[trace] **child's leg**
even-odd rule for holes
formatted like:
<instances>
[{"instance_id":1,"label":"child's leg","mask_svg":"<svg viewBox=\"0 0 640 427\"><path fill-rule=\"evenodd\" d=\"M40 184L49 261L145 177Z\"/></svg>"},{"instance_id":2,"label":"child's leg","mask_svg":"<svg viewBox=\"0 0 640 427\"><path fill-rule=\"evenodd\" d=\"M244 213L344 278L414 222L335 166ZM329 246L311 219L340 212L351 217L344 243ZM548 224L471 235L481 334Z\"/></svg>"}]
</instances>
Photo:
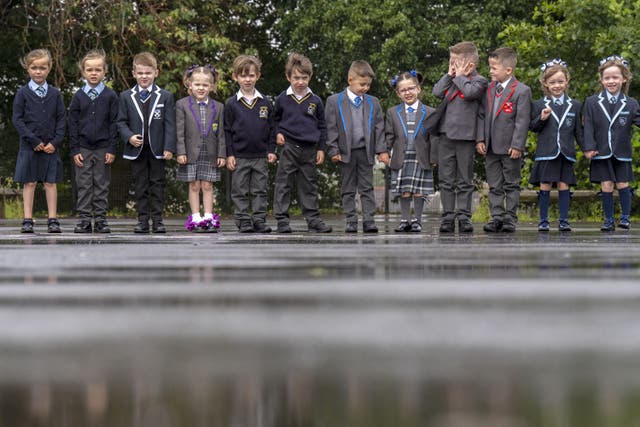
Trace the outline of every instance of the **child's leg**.
<instances>
[{"instance_id":1,"label":"child's leg","mask_svg":"<svg viewBox=\"0 0 640 427\"><path fill-rule=\"evenodd\" d=\"M111 178L111 165L105 163L108 150L106 149L99 149L94 151L94 161L92 166L93 188L93 204L94 218L97 223L106 221L106 217L108 209L108 201L109 189Z\"/></svg>"},{"instance_id":2,"label":"child's leg","mask_svg":"<svg viewBox=\"0 0 640 427\"><path fill-rule=\"evenodd\" d=\"M56 183L44 183L45 193L47 203L48 213L48 218L57 218L57 187Z\"/></svg>"},{"instance_id":3,"label":"child's leg","mask_svg":"<svg viewBox=\"0 0 640 427\"><path fill-rule=\"evenodd\" d=\"M189 193L188 198L191 211L192 215L198 214L199 217L200 209L200 199L201 181L196 180L189 182ZM203 192L203 202L204 200L204 190Z\"/></svg>"},{"instance_id":4,"label":"child's leg","mask_svg":"<svg viewBox=\"0 0 640 427\"><path fill-rule=\"evenodd\" d=\"M362 212L363 224L373 222L376 209L375 199L373 187L373 169L367 157L366 150L362 149L352 151L352 161L355 156L357 171L356 175L357 189L360 197Z\"/></svg>"},{"instance_id":5,"label":"child's leg","mask_svg":"<svg viewBox=\"0 0 640 427\"><path fill-rule=\"evenodd\" d=\"M208 181L201 181L202 197L203 208L205 214L212 214L213 212L214 198L213 183Z\"/></svg>"},{"instance_id":6,"label":"child's leg","mask_svg":"<svg viewBox=\"0 0 640 427\"><path fill-rule=\"evenodd\" d=\"M266 223L267 209L268 202L267 195L268 169L268 164L266 158L252 160L252 167L249 184L251 193L253 196L252 205L252 218L253 223ZM287 218L288 216L288 203L287 205Z\"/></svg>"},{"instance_id":7,"label":"child's leg","mask_svg":"<svg viewBox=\"0 0 640 427\"><path fill-rule=\"evenodd\" d=\"M414 218L417 219L417 223L421 223L424 206L424 196L421 194L415 194L414 193L413 198Z\"/></svg>"},{"instance_id":8,"label":"child's leg","mask_svg":"<svg viewBox=\"0 0 640 427\"><path fill-rule=\"evenodd\" d=\"M33 207L36 184L35 182L31 183L24 183L23 188L23 213L25 219L33 219Z\"/></svg>"},{"instance_id":9,"label":"child's leg","mask_svg":"<svg viewBox=\"0 0 640 427\"><path fill-rule=\"evenodd\" d=\"M403 221L407 221L407 223L410 219L411 199L411 193L406 192L401 195L400 201L401 213L401 220Z\"/></svg>"},{"instance_id":10,"label":"child's leg","mask_svg":"<svg viewBox=\"0 0 640 427\"><path fill-rule=\"evenodd\" d=\"M289 224L289 211L291 196L291 186L292 178L298 170L297 161L302 148L293 143L287 143L283 148L278 165L275 179L273 212L276 220L280 225Z\"/></svg>"},{"instance_id":11,"label":"child's leg","mask_svg":"<svg viewBox=\"0 0 640 427\"><path fill-rule=\"evenodd\" d=\"M231 197L234 204L234 217L236 225L240 227L241 223L250 221L249 210L250 203L249 198L249 190L251 170L249 165L250 159L236 158L236 169L231 173L232 180Z\"/></svg>"},{"instance_id":12,"label":"child's leg","mask_svg":"<svg viewBox=\"0 0 640 427\"><path fill-rule=\"evenodd\" d=\"M620 224L621 228L629 228L630 222L631 198L632 194L631 190L628 185L628 182L620 182L615 184L618 191L620 202L621 209Z\"/></svg>"},{"instance_id":13,"label":"child's leg","mask_svg":"<svg viewBox=\"0 0 640 427\"><path fill-rule=\"evenodd\" d=\"M298 190L298 199L301 206L303 215L310 227L314 227L320 220L320 215L318 199L317 182L317 168L316 163L317 151L315 147L303 147L302 155L299 160L299 168L296 174L296 182Z\"/></svg>"},{"instance_id":14,"label":"child's leg","mask_svg":"<svg viewBox=\"0 0 640 427\"><path fill-rule=\"evenodd\" d=\"M612 181L603 181L601 184L601 191L602 205L604 216L604 223L600 230L606 231L610 231L614 229L614 211L613 192L614 186Z\"/></svg>"},{"instance_id":15,"label":"child's leg","mask_svg":"<svg viewBox=\"0 0 640 427\"><path fill-rule=\"evenodd\" d=\"M549 226L548 216L548 212L550 203L550 197L551 183L540 183L540 190L538 194L539 212L539 230L544 231L548 230Z\"/></svg>"},{"instance_id":16,"label":"child's leg","mask_svg":"<svg viewBox=\"0 0 640 427\"><path fill-rule=\"evenodd\" d=\"M558 182L558 197L559 219L560 228L568 226L568 215L571 195L569 185L563 182Z\"/></svg>"},{"instance_id":17,"label":"child's leg","mask_svg":"<svg viewBox=\"0 0 640 427\"><path fill-rule=\"evenodd\" d=\"M505 213L504 202L505 194L503 186L504 186L504 181L503 168L501 156L491 153L487 153L485 163L486 177L489 188L489 202L490 212L492 219L500 223L502 222Z\"/></svg>"}]
</instances>

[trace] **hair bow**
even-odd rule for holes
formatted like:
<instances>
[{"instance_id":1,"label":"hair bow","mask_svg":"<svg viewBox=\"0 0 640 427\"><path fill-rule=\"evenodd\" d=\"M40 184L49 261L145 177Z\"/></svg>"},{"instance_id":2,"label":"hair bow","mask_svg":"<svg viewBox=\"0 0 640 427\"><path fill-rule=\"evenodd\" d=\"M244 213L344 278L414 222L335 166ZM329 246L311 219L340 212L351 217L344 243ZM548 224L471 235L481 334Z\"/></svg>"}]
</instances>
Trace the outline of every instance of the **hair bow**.
<instances>
[{"instance_id":1,"label":"hair bow","mask_svg":"<svg viewBox=\"0 0 640 427\"><path fill-rule=\"evenodd\" d=\"M549 61L542 64L540 68L543 72L548 68L552 66L559 65L564 66L562 67L567 67L567 63L566 62L559 58L553 58L555 59Z\"/></svg>"},{"instance_id":2,"label":"hair bow","mask_svg":"<svg viewBox=\"0 0 640 427\"><path fill-rule=\"evenodd\" d=\"M605 64L606 62L611 61L619 61L625 68L629 68L629 63L627 60L620 56L616 55L612 55L600 60L599 66L600 65L601 66Z\"/></svg>"},{"instance_id":3,"label":"hair bow","mask_svg":"<svg viewBox=\"0 0 640 427\"><path fill-rule=\"evenodd\" d=\"M401 74L396 74L390 81L391 86L395 89L396 86L401 76ZM410 70L405 73L407 73L414 77L419 79L418 74L416 70Z\"/></svg>"}]
</instances>

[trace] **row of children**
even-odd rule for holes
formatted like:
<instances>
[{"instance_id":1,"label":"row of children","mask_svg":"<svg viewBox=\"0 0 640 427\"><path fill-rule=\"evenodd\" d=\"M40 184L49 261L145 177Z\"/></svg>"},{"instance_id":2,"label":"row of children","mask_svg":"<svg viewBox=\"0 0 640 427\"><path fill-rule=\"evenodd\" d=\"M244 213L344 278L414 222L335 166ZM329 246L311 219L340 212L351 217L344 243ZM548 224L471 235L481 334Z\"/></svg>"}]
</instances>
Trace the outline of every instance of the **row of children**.
<instances>
[{"instance_id":1,"label":"row of children","mask_svg":"<svg viewBox=\"0 0 640 427\"><path fill-rule=\"evenodd\" d=\"M599 67L603 91L585 101L583 131L581 104L567 95L569 73L563 60L555 60L543 65L542 86L546 96L531 105L530 89L514 77L517 56L511 48L499 48L489 55L491 83L477 73L478 51L471 41L451 46L448 72L434 85L433 93L444 100L436 110L419 102L422 76L414 70L400 74L389 81L403 103L388 109L385 119L378 99L367 94L375 75L367 61L354 61L349 69L347 89L328 98L326 104L308 88L313 66L306 56L291 53L285 69L290 86L276 98L274 105L256 89L262 63L253 55L240 55L233 63L233 76L240 90L223 104L210 98L219 77L213 66L193 66L185 71L184 81L190 95L174 103L172 95L154 83L159 71L155 57L147 52L134 56L133 70L136 86L117 95L103 83L108 65L103 51L91 51L78 63L86 84L74 95L69 110L69 140L76 171L79 221L75 233L110 232L106 219L110 166L115 159L118 137L124 142L123 157L131 161L138 217L135 233L166 232L162 219L165 179L165 161L177 155L178 179L189 183L190 216L185 227L195 231L214 231L221 225L214 211L213 183L220 179L220 167L232 171L232 197L235 207L235 221L240 232L271 232L267 222L267 163L278 163L275 181L273 210L278 233L291 233L288 217L293 178L297 179L298 199L310 231L323 233L333 231L320 219L316 181L317 168L328 154L331 161L340 164L342 203L346 216L345 232L358 232L356 194L360 195L364 232L378 232L374 219L373 168L376 157L392 169L392 192L400 199L401 221L396 230L419 232L425 197L433 192L433 166L438 165L443 212L440 233L454 232L456 220L460 232L472 232L473 159L476 151L485 157L491 219L484 227L485 232L515 232L520 188L522 156L529 128L539 134L531 183L540 184L540 231L548 231L549 192L555 183L559 189L560 229L568 232L569 186L574 184L575 141L591 161L591 181L601 183L605 221L602 230L613 230L613 188L618 188L622 210L619 227L630 228L631 124L640 125L639 103L626 95L631 77L627 61L618 57L607 57ZM13 120L21 139L14 181L24 183L24 218L21 232L33 232L32 208L36 182L44 182L48 208L48 232L61 232L56 216L56 183L61 180L61 162L57 152L65 135L66 113L60 92L45 82L52 65L48 50L35 50L22 60L31 80L15 94ZM437 144L431 142L431 133L438 135ZM205 214L200 214L200 192Z\"/></svg>"}]
</instances>

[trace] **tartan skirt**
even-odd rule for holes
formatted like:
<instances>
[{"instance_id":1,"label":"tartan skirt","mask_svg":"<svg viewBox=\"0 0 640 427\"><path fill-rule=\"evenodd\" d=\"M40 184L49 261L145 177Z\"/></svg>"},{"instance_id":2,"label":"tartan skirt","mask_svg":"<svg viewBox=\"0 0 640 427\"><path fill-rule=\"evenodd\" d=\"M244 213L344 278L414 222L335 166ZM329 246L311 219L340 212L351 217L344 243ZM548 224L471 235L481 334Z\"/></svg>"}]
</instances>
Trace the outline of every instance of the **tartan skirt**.
<instances>
[{"instance_id":1,"label":"tartan skirt","mask_svg":"<svg viewBox=\"0 0 640 427\"><path fill-rule=\"evenodd\" d=\"M206 146L203 142L198 157L195 163L190 163L183 165L179 165L176 177L179 181L192 182L197 180L200 181L216 182L220 180L220 172L216 165L211 161L206 148Z\"/></svg>"},{"instance_id":2,"label":"tartan skirt","mask_svg":"<svg viewBox=\"0 0 640 427\"><path fill-rule=\"evenodd\" d=\"M433 171L423 169L417 160L415 150L407 150L405 153L405 158L401 168L398 170L392 170L391 191L395 197L407 192L414 194L421 194L426 195L434 193Z\"/></svg>"}]
</instances>

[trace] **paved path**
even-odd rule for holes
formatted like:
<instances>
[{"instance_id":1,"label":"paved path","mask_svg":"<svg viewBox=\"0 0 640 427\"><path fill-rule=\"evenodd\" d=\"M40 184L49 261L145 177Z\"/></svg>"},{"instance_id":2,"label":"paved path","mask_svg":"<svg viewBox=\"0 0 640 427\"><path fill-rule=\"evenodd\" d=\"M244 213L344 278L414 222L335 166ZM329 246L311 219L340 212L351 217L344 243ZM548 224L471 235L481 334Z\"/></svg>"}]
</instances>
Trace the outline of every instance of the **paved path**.
<instances>
[{"instance_id":1,"label":"paved path","mask_svg":"<svg viewBox=\"0 0 640 427\"><path fill-rule=\"evenodd\" d=\"M63 235L20 235L17 222L0 222L0 394L11 389L26 390L21 401L26 409L43 393L55 402L67 388L90 391L97 383L99 400L130 402L126 409L97 411L106 426L119 416L138 414L147 407L139 401L147 395L173 419L176 401L166 395L183 390L191 422L162 424L159 414L138 417L129 425L376 425L360 411L400 415L406 421L379 425L421 425L429 418L435 426L542 425L537 418L518 409L529 404L550 418L565 419L581 403L572 399L572 389L625 410L637 406L640 369L640 230L602 234L596 224L577 224L573 233L540 235L532 224L522 224L516 234L438 236L436 218L426 222L425 233L403 235L392 233L397 219L378 221L383 231L377 235L344 235L339 218L329 218L336 232L326 235L305 234L303 221L295 221L293 235L240 235L226 223L218 235L195 235L182 231L181 221L168 221L170 234L141 236L130 233L132 221L112 221L113 235L73 235L73 221L63 221ZM201 399L232 405L218 414L193 410ZM311 424L319 419L318 404L337 416L323 424ZM435 393L446 395L427 410L420 402ZM45 419L52 420L60 407L52 403ZM606 413L598 425L616 425ZM34 415L14 408L16 419ZM0 398L0 413L8 408ZM560 401L551 405L549 395Z\"/></svg>"}]
</instances>

